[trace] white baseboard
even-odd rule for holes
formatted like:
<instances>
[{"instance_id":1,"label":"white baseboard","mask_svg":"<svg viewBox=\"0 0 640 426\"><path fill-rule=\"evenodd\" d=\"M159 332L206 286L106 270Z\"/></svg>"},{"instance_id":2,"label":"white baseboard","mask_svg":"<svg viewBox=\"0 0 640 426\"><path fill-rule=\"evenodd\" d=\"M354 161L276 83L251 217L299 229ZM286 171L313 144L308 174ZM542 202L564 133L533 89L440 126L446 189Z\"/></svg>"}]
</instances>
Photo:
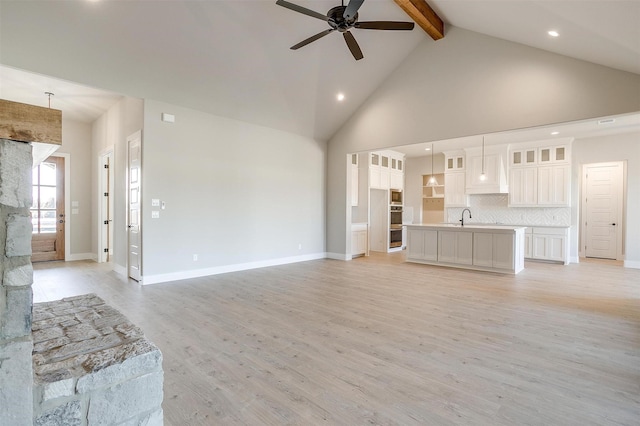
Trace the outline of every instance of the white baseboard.
<instances>
[{"instance_id":1,"label":"white baseboard","mask_svg":"<svg viewBox=\"0 0 640 426\"><path fill-rule=\"evenodd\" d=\"M579 256L575 257L577 256L572 256L571 258L570 256L569 263L577 263L575 264L579 263Z\"/></svg>"},{"instance_id":2,"label":"white baseboard","mask_svg":"<svg viewBox=\"0 0 640 426\"><path fill-rule=\"evenodd\" d=\"M337 260L342 260L347 261L352 260L352 256L350 255L339 253L331 253L327 252L326 254L326 258Z\"/></svg>"},{"instance_id":3,"label":"white baseboard","mask_svg":"<svg viewBox=\"0 0 640 426\"><path fill-rule=\"evenodd\" d=\"M625 260L624 263L624 267L628 268L639 269L640 269L640 261L635 261Z\"/></svg>"},{"instance_id":4,"label":"white baseboard","mask_svg":"<svg viewBox=\"0 0 640 426\"><path fill-rule=\"evenodd\" d=\"M127 277L127 271L126 267L115 263L113 263L113 271L120 275Z\"/></svg>"},{"instance_id":5,"label":"white baseboard","mask_svg":"<svg viewBox=\"0 0 640 426\"><path fill-rule=\"evenodd\" d=\"M140 283L144 285L148 285L200 277L260 268L300 262L327 258L326 252L306 255L289 257L237 264L219 266L215 267L161 274L144 276L141 279Z\"/></svg>"},{"instance_id":6,"label":"white baseboard","mask_svg":"<svg viewBox=\"0 0 640 426\"><path fill-rule=\"evenodd\" d=\"M86 260L90 260L97 261L97 256L93 253L78 253L74 254L70 254L66 256L65 261L73 261Z\"/></svg>"}]
</instances>

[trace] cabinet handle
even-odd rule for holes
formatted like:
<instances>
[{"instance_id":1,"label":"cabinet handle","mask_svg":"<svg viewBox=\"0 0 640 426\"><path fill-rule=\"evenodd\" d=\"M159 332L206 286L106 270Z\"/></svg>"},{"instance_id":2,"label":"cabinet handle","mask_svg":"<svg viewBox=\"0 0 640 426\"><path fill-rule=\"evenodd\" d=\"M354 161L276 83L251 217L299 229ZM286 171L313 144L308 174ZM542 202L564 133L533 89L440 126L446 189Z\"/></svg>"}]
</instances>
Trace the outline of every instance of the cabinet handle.
<instances>
[{"instance_id":1,"label":"cabinet handle","mask_svg":"<svg viewBox=\"0 0 640 426\"><path fill-rule=\"evenodd\" d=\"M613 223L610 225L615 226L616 226L616 223Z\"/></svg>"}]
</instances>

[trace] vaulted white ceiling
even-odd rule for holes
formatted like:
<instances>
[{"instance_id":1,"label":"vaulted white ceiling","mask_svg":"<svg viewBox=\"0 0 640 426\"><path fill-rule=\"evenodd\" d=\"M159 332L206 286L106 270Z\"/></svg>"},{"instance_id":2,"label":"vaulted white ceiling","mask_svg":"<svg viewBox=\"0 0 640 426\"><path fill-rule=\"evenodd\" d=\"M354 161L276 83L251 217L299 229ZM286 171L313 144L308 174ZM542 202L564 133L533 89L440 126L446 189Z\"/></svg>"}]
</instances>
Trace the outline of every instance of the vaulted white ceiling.
<instances>
[{"instance_id":1,"label":"vaulted white ceiling","mask_svg":"<svg viewBox=\"0 0 640 426\"><path fill-rule=\"evenodd\" d=\"M102 89L110 92L78 95L76 101L65 103L65 108L81 107L84 101L97 112L92 95L101 97L105 105L114 100L112 92L163 101L324 140L329 139L392 71L421 43L435 43L418 27L410 32L353 30L366 58L355 62L339 34L331 34L297 51L288 50L290 46L327 28L325 22L276 6L275 0L131 1L102 0L98 1L14 1L0 0L0 64ZM505 39L623 70L640 74L640 1L539 1L431 0L431 4L446 23ZM17 102L27 96L37 100L47 90L37 78L30 84L7 68L0 68L0 97L10 92ZM360 20L410 20L392 0L366 0L360 11ZM313 1L291 0L308 8L324 13L340 1ZM52 103L73 98L61 85ZM339 92L345 92L346 100L339 104L334 97ZM561 36L553 39L545 33L552 28ZM15 81L22 82L23 92L16 89Z\"/></svg>"}]
</instances>

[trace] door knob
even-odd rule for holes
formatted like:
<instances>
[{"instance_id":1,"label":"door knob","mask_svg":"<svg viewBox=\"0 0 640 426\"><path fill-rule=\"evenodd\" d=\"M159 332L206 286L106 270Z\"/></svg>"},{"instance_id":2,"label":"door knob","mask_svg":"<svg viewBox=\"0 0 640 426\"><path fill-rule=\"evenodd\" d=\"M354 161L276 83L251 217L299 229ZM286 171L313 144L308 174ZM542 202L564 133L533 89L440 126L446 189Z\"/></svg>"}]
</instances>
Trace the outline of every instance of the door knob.
<instances>
[{"instance_id":1,"label":"door knob","mask_svg":"<svg viewBox=\"0 0 640 426\"><path fill-rule=\"evenodd\" d=\"M613 223L610 225L615 226L616 226L616 223Z\"/></svg>"}]
</instances>

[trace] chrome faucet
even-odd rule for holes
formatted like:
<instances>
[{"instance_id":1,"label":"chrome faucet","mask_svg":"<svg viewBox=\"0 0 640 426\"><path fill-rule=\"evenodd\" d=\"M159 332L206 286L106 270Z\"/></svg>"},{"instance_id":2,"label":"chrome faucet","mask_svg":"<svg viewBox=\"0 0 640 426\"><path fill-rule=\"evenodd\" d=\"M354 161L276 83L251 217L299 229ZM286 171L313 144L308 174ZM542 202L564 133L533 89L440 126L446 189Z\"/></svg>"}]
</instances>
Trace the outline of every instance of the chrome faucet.
<instances>
[{"instance_id":1,"label":"chrome faucet","mask_svg":"<svg viewBox=\"0 0 640 426\"><path fill-rule=\"evenodd\" d=\"M459 221L461 222L461 226L464 226L464 215L465 211L468 211L469 213L469 219L473 218L472 217L471 212L469 208L464 208L462 212L461 219Z\"/></svg>"}]
</instances>

